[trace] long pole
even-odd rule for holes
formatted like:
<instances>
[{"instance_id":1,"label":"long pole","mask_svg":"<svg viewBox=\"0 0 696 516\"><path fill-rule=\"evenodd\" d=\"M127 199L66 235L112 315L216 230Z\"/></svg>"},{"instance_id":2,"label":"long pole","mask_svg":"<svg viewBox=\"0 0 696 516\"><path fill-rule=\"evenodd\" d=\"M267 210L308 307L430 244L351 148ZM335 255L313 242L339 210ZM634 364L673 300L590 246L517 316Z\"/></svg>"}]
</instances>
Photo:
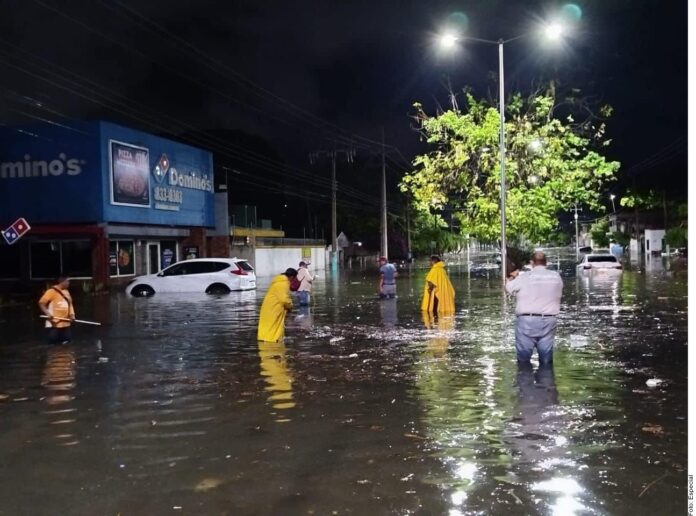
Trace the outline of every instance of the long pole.
<instances>
[{"instance_id":1,"label":"long pole","mask_svg":"<svg viewBox=\"0 0 696 516\"><path fill-rule=\"evenodd\" d=\"M502 283L504 288L507 275L506 250L506 188L505 165L505 130L504 99L504 43L502 39L498 40L499 67L499 103L500 125L500 175L501 183L500 200L501 222L501 261Z\"/></svg>"},{"instance_id":2,"label":"long pole","mask_svg":"<svg viewBox=\"0 0 696 516\"><path fill-rule=\"evenodd\" d=\"M385 152L384 129L382 126L382 173L381 196L381 255L388 259L388 249L387 226L387 211L386 188L386 175Z\"/></svg>"}]
</instances>

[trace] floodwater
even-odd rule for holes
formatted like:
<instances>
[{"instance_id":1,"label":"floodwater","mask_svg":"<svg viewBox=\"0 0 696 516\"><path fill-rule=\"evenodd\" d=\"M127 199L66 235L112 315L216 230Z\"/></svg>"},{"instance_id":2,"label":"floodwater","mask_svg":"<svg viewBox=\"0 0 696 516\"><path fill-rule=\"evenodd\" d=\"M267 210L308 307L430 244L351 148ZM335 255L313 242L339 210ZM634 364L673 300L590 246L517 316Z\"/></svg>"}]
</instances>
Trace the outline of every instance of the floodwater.
<instances>
[{"instance_id":1,"label":"floodwater","mask_svg":"<svg viewBox=\"0 0 696 516\"><path fill-rule=\"evenodd\" d=\"M147 299L132 299L121 293L84 299L77 303L78 317L104 321L104 327L75 327L75 342L65 346L46 346L34 306L0 308L0 463L0 515L263 514L544 514L683 514L687 504L687 271L658 259L616 277L577 278L571 260L560 260L565 286L553 369L519 368L514 357L513 302L504 303L496 271L481 266L451 265L450 274L457 292L457 316L429 322L418 310L425 269L414 270L398 280L398 300L377 300L375 272L351 271L318 279L312 307L290 314L285 344L258 344L255 339L258 309L269 280L260 279L259 291L218 297L163 295ZM663 381L652 388L645 383L651 378Z\"/></svg>"}]
</instances>

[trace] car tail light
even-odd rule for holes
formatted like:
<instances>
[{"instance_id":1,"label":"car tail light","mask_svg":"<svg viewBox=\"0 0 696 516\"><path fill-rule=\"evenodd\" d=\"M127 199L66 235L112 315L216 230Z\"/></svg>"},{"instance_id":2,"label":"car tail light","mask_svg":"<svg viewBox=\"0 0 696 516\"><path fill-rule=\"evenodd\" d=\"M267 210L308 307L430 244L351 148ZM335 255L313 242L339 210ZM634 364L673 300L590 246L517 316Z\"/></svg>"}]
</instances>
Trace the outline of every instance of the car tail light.
<instances>
[{"instance_id":1,"label":"car tail light","mask_svg":"<svg viewBox=\"0 0 696 516\"><path fill-rule=\"evenodd\" d=\"M242 269L239 268L235 270L230 270L231 274L240 275L248 275L248 273Z\"/></svg>"}]
</instances>

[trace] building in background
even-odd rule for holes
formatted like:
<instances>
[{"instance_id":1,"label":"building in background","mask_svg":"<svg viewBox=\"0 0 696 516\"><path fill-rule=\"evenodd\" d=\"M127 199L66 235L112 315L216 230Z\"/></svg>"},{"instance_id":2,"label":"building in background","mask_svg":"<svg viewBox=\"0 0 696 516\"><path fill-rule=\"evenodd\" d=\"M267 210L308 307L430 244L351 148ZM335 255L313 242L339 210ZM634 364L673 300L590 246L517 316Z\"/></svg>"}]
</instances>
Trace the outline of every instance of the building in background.
<instances>
[{"instance_id":1,"label":"building in background","mask_svg":"<svg viewBox=\"0 0 696 516\"><path fill-rule=\"evenodd\" d=\"M179 260L196 257L229 256L230 248L226 193L214 193L212 154L207 151L104 121L74 122L64 126L44 124L30 127L0 128L0 224L4 229L21 216L31 224L31 231L13 246L0 242L0 280L47 280L63 274L76 278L90 279L102 285L127 281L135 275L153 273Z\"/></svg>"}]
</instances>

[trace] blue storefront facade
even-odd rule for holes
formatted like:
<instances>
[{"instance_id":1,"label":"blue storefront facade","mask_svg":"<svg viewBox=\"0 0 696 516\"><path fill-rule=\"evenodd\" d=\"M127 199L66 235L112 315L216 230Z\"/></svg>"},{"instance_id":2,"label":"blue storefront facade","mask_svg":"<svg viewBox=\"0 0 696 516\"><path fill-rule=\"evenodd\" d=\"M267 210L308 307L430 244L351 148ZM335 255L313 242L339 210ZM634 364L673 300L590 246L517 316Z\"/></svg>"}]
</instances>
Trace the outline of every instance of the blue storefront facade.
<instances>
[{"instance_id":1,"label":"blue storefront facade","mask_svg":"<svg viewBox=\"0 0 696 516\"><path fill-rule=\"evenodd\" d=\"M141 274L155 272L185 257L206 256L206 240L215 228L215 200L212 156L210 152L167 139L104 121L90 121L56 125L4 128L0 129L0 226L5 228L22 216L31 226L31 231L15 244L0 243L0 280L47 280L63 274L107 284Z\"/></svg>"}]
</instances>

